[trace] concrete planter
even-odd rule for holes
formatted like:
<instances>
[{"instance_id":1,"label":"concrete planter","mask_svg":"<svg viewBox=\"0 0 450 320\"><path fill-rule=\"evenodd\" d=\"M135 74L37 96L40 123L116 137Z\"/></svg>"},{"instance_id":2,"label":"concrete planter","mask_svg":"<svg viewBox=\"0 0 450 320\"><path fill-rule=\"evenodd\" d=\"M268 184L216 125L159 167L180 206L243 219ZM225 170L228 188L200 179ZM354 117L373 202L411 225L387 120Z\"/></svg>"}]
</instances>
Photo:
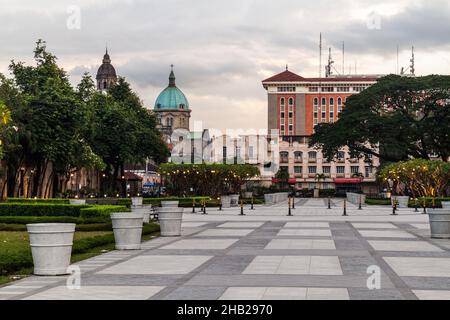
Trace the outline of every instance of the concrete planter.
<instances>
[{"instance_id":1,"label":"concrete planter","mask_svg":"<svg viewBox=\"0 0 450 320\"><path fill-rule=\"evenodd\" d=\"M238 207L239 205L239 201L240 195L238 194L233 194L235 195L230 195L231 201L231 207Z\"/></svg>"},{"instance_id":2,"label":"concrete planter","mask_svg":"<svg viewBox=\"0 0 450 320\"><path fill-rule=\"evenodd\" d=\"M143 224L144 214L140 213L130 212L132 213L115 213L111 214L111 217L116 245L115 246L117 250L139 250L141 247L141 241Z\"/></svg>"},{"instance_id":3,"label":"concrete planter","mask_svg":"<svg viewBox=\"0 0 450 320\"><path fill-rule=\"evenodd\" d=\"M140 206L131 206L132 213L143 214L144 217L143 220L144 223L149 223L150 221L150 213L152 209L152 205L144 205Z\"/></svg>"},{"instance_id":4,"label":"concrete planter","mask_svg":"<svg viewBox=\"0 0 450 320\"><path fill-rule=\"evenodd\" d=\"M161 236L166 237L176 237L181 236L181 228L183 212L183 208L167 207L157 209L161 232Z\"/></svg>"},{"instance_id":5,"label":"concrete planter","mask_svg":"<svg viewBox=\"0 0 450 320\"><path fill-rule=\"evenodd\" d=\"M394 203L394 199L396 200L399 208L408 208L409 204L410 197L408 196L392 196L391 199L391 204L393 207Z\"/></svg>"},{"instance_id":6,"label":"concrete planter","mask_svg":"<svg viewBox=\"0 0 450 320\"><path fill-rule=\"evenodd\" d=\"M444 202L443 200L442 205L443 209L450 209L450 202Z\"/></svg>"},{"instance_id":7,"label":"concrete planter","mask_svg":"<svg viewBox=\"0 0 450 320\"><path fill-rule=\"evenodd\" d=\"M72 205L86 205L86 200L84 199L70 199L69 202Z\"/></svg>"},{"instance_id":8,"label":"concrete planter","mask_svg":"<svg viewBox=\"0 0 450 320\"><path fill-rule=\"evenodd\" d=\"M274 195L272 194L265 194L264 197L265 201L265 205L269 206L274 204Z\"/></svg>"},{"instance_id":9,"label":"concrete planter","mask_svg":"<svg viewBox=\"0 0 450 320\"><path fill-rule=\"evenodd\" d=\"M428 209L429 218L431 233L431 237L437 239L450 239L450 209Z\"/></svg>"},{"instance_id":10,"label":"concrete planter","mask_svg":"<svg viewBox=\"0 0 450 320\"><path fill-rule=\"evenodd\" d=\"M221 200L222 208L230 208L231 206L231 197L229 196L221 196Z\"/></svg>"},{"instance_id":11,"label":"concrete planter","mask_svg":"<svg viewBox=\"0 0 450 320\"><path fill-rule=\"evenodd\" d=\"M29 236L33 259L34 267L34 274L42 276L55 276L68 274L67 270L70 264L71 254L75 229L75 224L28 224L27 228Z\"/></svg>"},{"instance_id":12,"label":"concrete planter","mask_svg":"<svg viewBox=\"0 0 450 320\"><path fill-rule=\"evenodd\" d=\"M131 198L132 204L132 206L142 206L143 204L143 197L133 197Z\"/></svg>"},{"instance_id":13,"label":"concrete planter","mask_svg":"<svg viewBox=\"0 0 450 320\"><path fill-rule=\"evenodd\" d=\"M179 205L179 201L161 201L161 206L164 208L169 208L178 207Z\"/></svg>"},{"instance_id":14,"label":"concrete planter","mask_svg":"<svg viewBox=\"0 0 450 320\"><path fill-rule=\"evenodd\" d=\"M362 194L352 193L347 193L347 201L350 203L357 205L359 205L360 201L364 207L366 199L366 195Z\"/></svg>"},{"instance_id":15,"label":"concrete planter","mask_svg":"<svg viewBox=\"0 0 450 320\"><path fill-rule=\"evenodd\" d=\"M245 192L244 194L244 198L249 199L253 197L253 192Z\"/></svg>"}]
</instances>

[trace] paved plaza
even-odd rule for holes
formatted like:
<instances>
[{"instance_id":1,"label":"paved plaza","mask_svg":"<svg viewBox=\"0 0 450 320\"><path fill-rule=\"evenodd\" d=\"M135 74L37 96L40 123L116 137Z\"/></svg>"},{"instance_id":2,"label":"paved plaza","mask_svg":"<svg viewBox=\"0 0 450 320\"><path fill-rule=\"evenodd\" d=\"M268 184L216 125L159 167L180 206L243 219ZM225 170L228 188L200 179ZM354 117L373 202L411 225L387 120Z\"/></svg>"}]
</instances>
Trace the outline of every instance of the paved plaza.
<instances>
[{"instance_id":1,"label":"paved plaza","mask_svg":"<svg viewBox=\"0 0 450 320\"><path fill-rule=\"evenodd\" d=\"M0 299L79 299L226 300L309 300L442 299L450 299L450 240L432 240L429 236L428 216L409 209L401 209L398 216L393 216L390 207L364 207L362 211L352 204L348 206L348 217L343 217L343 200L332 200L332 210L327 209L326 199L297 199L296 209L291 211L294 216L288 217L287 202L269 207L257 206L253 212L246 207L244 216L239 216L240 208L227 209L221 212L216 209L208 209L208 215L193 214L189 208L184 211L183 236L179 238L158 238L144 243L140 251L114 251L77 263L81 270L81 289L70 289L66 287L67 277L30 277L0 288ZM373 290L368 289L368 278L376 276L367 272L378 267L380 272L380 288Z\"/></svg>"}]
</instances>

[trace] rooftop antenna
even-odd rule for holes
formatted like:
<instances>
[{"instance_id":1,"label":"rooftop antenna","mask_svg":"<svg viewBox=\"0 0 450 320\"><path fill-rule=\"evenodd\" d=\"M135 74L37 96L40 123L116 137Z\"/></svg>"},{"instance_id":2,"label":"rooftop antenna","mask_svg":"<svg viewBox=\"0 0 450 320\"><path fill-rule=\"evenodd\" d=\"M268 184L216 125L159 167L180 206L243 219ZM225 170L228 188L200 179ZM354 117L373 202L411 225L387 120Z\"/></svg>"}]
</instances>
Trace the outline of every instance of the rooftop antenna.
<instances>
[{"instance_id":1,"label":"rooftop antenna","mask_svg":"<svg viewBox=\"0 0 450 320\"><path fill-rule=\"evenodd\" d=\"M355 75L357 75L357 60L355 60Z\"/></svg>"},{"instance_id":2,"label":"rooftop antenna","mask_svg":"<svg viewBox=\"0 0 450 320\"><path fill-rule=\"evenodd\" d=\"M396 74L400 73L399 72L399 45L397 45L397 61L396 70Z\"/></svg>"},{"instance_id":3,"label":"rooftop antenna","mask_svg":"<svg viewBox=\"0 0 450 320\"><path fill-rule=\"evenodd\" d=\"M345 42L342 42L342 74L345 75Z\"/></svg>"},{"instance_id":4,"label":"rooftop antenna","mask_svg":"<svg viewBox=\"0 0 450 320\"><path fill-rule=\"evenodd\" d=\"M410 72L413 77L415 74L415 59L414 46L412 46L412 57L410 61L411 63L410 68Z\"/></svg>"},{"instance_id":5,"label":"rooftop antenna","mask_svg":"<svg viewBox=\"0 0 450 320\"><path fill-rule=\"evenodd\" d=\"M319 78L321 78L322 72L322 33L320 33L320 40L319 49L320 53L319 64Z\"/></svg>"},{"instance_id":6,"label":"rooftop antenna","mask_svg":"<svg viewBox=\"0 0 450 320\"><path fill-rule=\"evenodd\" d=\"M325 68L325 77L327 78L331 76L332 74L332 66L334 63L333 59L332 61L331 48L329 48L329 54L328 63L326 67Z\"/></svg>"}]
</instances>

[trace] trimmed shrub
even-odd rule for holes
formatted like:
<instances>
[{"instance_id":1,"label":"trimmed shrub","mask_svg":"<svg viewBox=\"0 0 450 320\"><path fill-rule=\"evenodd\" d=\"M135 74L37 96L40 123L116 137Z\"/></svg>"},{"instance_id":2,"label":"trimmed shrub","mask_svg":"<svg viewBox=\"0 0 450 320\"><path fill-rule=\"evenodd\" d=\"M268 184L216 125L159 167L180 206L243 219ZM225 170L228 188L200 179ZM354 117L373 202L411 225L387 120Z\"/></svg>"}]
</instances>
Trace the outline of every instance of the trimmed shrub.
<instances>
[{"instance_id":1,"label":"trimmed shrub","mask_svg":"<svg viewBox=\"0 0 450 320\"><path fill-rule=\"evenodd\" d=\"M38 217L42 216L51 217L79 217L84 218L105 217L114 212L126 212L130 210L123 206L111 206L89 205L75 205L53 204L45 204L37 203L33 204L17 203L0 203L0 216L12 216L16 217L20 216L33 217Z\"/></svg>"},{"instance_id":2,"label":"trimmed shrub","mask_svg":"<svg viewBox=\"0 0 450 320\"><path fill-rule=\"evenodd\" d=\"M15 203L34 204L70 204L70 200L68 199L57 198L47 199L39 199L29 198L31 199L25 198L8 198L7 197L6 202L11 203Z\"/></svg>"},{"instance_id":3,"label":"trimmed shrub","mask_svg":"<svg viewBox=\"0 0 450 320\"><path fill-rule=\"evenodd\" d=\"M389 199L377 199L367 198L365 203L368 205L383 205L390 206L391 204L391 200Z\"/></svg>"},{"instance_id":4,"label":"trimmed shrub","mask_svg":"<svg viewBox=\"0 0 450 320\"><path fill-rule=\"evenodd\" d=\"M45 216L41 217L37 217L19 216L20 217L12 216L0 216L0 223L7 224L21 224L26 225L24 224L43 223L74 223L78 224L90 222L92 220L94 220L90 223L100 223L104 221L104 219L95 219L84 220L80 218L74 217L49 217Z\"/></svg>"},{"instance_id":5,"label":"trimmed shrub","mask_svg":"<svg viewBox=\"0 0 450 320\"><path fill-rule=\"evenodd\" d=\"M109 218L110 213L123 212L128 212L131 210L124 206L107 206L97 205L95 206L91 206L87 208L82 208L80 211L80 218L86 219L102 217Z\"/></svg>"},{"instance_id":6,"label":"trimmed shrub","mask_svg":"<svg viewBox=\"0 0 450 320\"><path fill-rule=\"evenodd\" d=\"M89 206L80 206L61 204L36 203L32 204L24 203L0 203L0 216L63 216L80 217L80 210Z\"/></svg>"}]
</instances>

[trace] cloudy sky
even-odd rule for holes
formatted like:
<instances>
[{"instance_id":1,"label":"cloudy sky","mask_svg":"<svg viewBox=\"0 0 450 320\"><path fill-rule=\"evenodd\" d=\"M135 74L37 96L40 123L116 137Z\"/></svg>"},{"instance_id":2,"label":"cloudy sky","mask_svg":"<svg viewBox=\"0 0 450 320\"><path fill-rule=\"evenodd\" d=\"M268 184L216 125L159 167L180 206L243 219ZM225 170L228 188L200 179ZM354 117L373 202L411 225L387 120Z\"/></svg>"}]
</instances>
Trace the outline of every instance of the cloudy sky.
<instances>
[{"instance_id":1,"label":"cloudy sky","mask_svg":"<svg viewBox=\"0 0 450 320\"><path fill-rule=\"evenodd\" d=\"M47 41L48 48L59 58L59 63L68 71L74 86L86 70L95 76L107 43L114 66L119 75L126 77L148 108L152 108L158 94L167 84L171 64L175 65L177 84L186 94L191 104L193 120L202 120L207 128L266 128L266 95L260 81L283 70L288 63L290 70L304 76L317 76L319 60L319 33L323 32L324 48L332 47L336 70L342 72L342 42L345 41L346 53L345 73L357 73L376 74L396 73L397 67L397 44L400 49L400 66L408 67L412 44L416 49L416 74L421 75L435 73L450 74L450 2L446 0L378 0L375 5L373 0L178 0L52 0L0 0L1 8L0 14L1 28L0 72L8 74L8 65L11 59L32 63L32 50L37 39L41 38Z\"/></svg>"}]
</instances>

